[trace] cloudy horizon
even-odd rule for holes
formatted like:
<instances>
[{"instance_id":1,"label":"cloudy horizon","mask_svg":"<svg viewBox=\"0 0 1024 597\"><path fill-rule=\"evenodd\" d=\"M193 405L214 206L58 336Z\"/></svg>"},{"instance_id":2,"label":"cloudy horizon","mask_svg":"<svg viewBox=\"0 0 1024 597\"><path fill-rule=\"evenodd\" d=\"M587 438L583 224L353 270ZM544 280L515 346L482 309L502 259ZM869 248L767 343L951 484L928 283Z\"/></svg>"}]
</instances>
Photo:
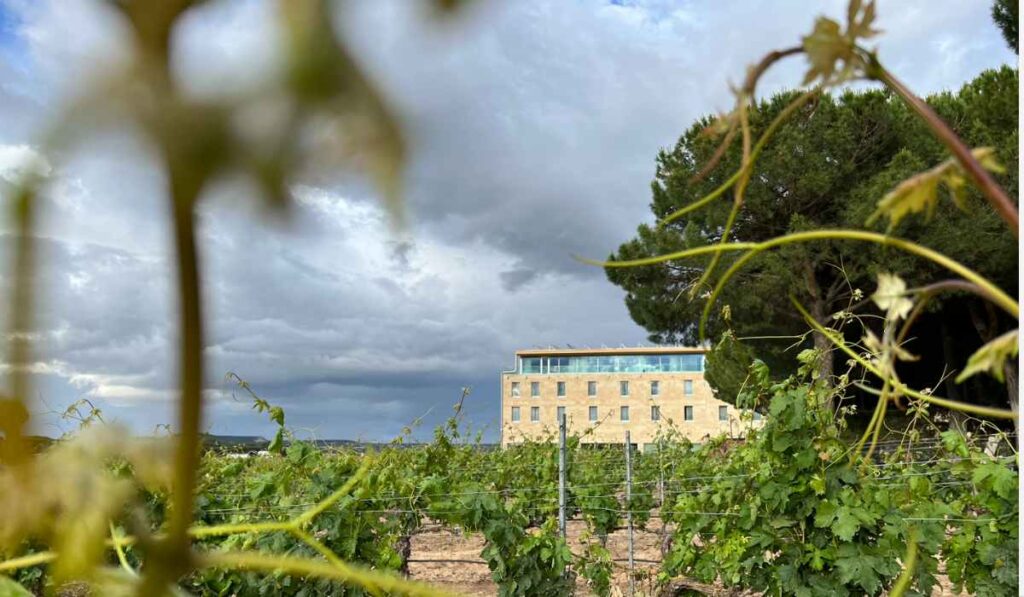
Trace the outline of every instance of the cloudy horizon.
<instances>
[{"instance_id":1,"label":"cloudy horizon","mask_svg":"<svg viewBox=\"0 0 1024 597\"><path fill-rule=\"evenodd\" d=\"M429 437L433 425L447 417L463 386L471 386L467 419L496 439L499 372L511 365L515 349L551 345L641 345L647 334L629 318L620 290L572 255L605 257L650 219L649 196L658 149L671 146L695 119L730 106L729 85L766 51L795 44L819 14L844 15L843 1L830 1L811 11L801 2L537 1L509 3L479 2L450 22L432 23L418 2L352 1L339 23L360 60L392 101L410 138L411 154L405 177L406 227L396 230L373 189L358 178L307 181L292 188L294 208L288 221L267 217L249 197L252 190L229 181L209 190L199 210L207 326L207 430L213 433L270 436L273 429L223 378L230 370L248 381L259 395L285 408L289 422L301 435L376 441L390 439L414 419L426 415L416 437ZM162 176L150 148L127 130L108 131L67 156L36 156L43 129L86 81L124 60L129 41L124 27L103 3L86 0L0 0L0 179L11 183L29 160L44 159L50 170L40 225L40 294L34 414L37 433L60 434L56 412L83 396L140 434L173 421L176 379L174 277ZM880 2L880 57L909 87L922 94L953 90L985 69L1016 62L990 18L988 1ZM264 0L214 1L191 12L176 33L175 72L198 97L257 85L274 71L273 3ZM799 83L804 62L795 58L770 75L758 91L766 95ZM11 225L0 218L0 275L7 273ZM6 297L10 279L1 278L0 291Z\"/></svg>"}]
</instances>

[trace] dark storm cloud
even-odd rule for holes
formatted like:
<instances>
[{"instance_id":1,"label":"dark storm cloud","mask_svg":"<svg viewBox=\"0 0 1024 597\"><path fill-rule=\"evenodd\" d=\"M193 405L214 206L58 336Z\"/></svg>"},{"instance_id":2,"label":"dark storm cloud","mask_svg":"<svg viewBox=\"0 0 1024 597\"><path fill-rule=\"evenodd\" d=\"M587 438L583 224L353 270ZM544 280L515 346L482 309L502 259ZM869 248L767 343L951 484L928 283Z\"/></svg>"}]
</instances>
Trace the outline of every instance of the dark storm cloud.
<instances>
[{"instance_id":1,"label":"dark storm cloud","mask_svg":"<svg viewBox=\"0 0 1024 597\"><path fill-rule=\"evenodd\" d=\"M514 292L537 277L538 273L535 269L520 268L512 270L506 271L500 273L502 284L504 289L510 292Z\"/></svg>"},{"instance_id":2,"label":"dark storm cloud","mask_svg":"<svg viewBox=\"0 0 1024 597\"><path fill-rule=\"evenodd\" d=\"M348 24L364 55L408 117L418 147L412 172L411 197L418 219L459 239L480 238L518 256L531 269L601 276L600 270L582 267L569 257L576 254L602 258L631 235L638 223L648 219L649 186L658 149L673 144L683 129L697 117L729 107L728 84L742 78L746 66L766 51L796 42L809 29L818 10L842 16L845 2L833 1L822 6L797 3L639 1L621 4L542 1L483 4L447 30L430 31L409 3L384 2L362 5ZM915 87L931 91L957 84L981 67L1012 59L989 20L987 7L969 3L880 3L880 26L888 31L879 43ZM803 64L793 60L759 87L762 94L799 81Z\"/></svg>"},{"instance_id":3,"label":"dark storm cloud","mask_svg":"<svg viewBox=\"0 0 1024 597\"><path fill-rule=\"evenodd\" d=\"M406 197L409 227L397 232L372 192L359 180L310 181L294 188L295 206L287 221L265 217L249 189L225 182L205 196L200 218L207 321L209 427L218 433L269 433L271 429L223 376L236 371L265 397L286 407L289 423L320 437L387 438L428 411L424 429L448 416L464 385L474 387L466 411L477 424L495 424L498 375L516 348L551 345L630 345L646 336L629 319L619 290L606 281L601 270L575 262L572 254L603 258L647 219L655 155L697 117L729 107L728 88L762 52L793 43L810 28L816 10L843 15L839 0L812 10L804 2L634 2L624 6L594 1L480 2L454 22L430 26L417 2L373 0L346 4L341 26L351 37L360 60L388 94L406 126L412 146ZM174 279L163 193L165 181L148 147L125 129L94 137L56 163L44 202L40 233L45 237L37 388L49 404L62 405L85 395L143 433L172 419L176 372ZM112 71L129 41L122 24L102 2L8 0L16 43L0 54L0 177L6 177L31 155L37 132L90 73ZM953 89L983 68L1014 60L989 20L987 3L881 2L882 54L915 90ZM212 95L264 82L276 66L272 3L256 0L210 2L188 16L177 33L174 67L193 94ZM802 64L796 60L765 80L762 94L799 80ZM2 236L0 250L9 256L9 236Z\"/></svg>"}]
</instances>

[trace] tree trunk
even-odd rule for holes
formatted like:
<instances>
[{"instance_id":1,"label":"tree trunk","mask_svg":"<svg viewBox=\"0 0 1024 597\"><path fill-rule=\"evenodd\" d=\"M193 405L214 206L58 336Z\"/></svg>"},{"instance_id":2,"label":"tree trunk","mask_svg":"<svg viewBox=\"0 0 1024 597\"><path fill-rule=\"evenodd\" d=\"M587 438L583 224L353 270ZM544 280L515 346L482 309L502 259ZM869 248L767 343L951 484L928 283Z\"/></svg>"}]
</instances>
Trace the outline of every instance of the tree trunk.
<instances>
[{"instance_id":1,"label":"tree trunk","mask_svg":"<svg viewBox=\"0 0 1024 597\"><path fill-rule=\"evenodd\" d=\"M819 371L822 379L830 386L832 377L834 372L834 356L833 352L834 348L832 341L821 333L816 332L813 334L814 346L821 354L820 366ZM827 315L822 313L823 309L819 303L815 303L812 307L811 313L819 323L825 324L827 319Z\"/></svg>"},{"instance_id":2,"label":"tree trunk","mask_svg":"<svg viewBox=\"0 0 1024 597\"><path fill-rule=\"evenodd\" d=\"M398 538L395 548L400 557L401 561L399 572L403 577L409 577L409 559L411 555L411 539L410 535L403 535Z\"/></svg>"},{"instance_id":3,"label":"tree trunk","mask_svg":"<svg viewBox=\"0 0 1024 597\"><path fill-rule=\"evenodd\" d=\"M810 262L804 262L805 279L807 288L812 300L810 306L810 314L818 323L824 326L828 325L829 315L826 304L823 299L821 289L816 278L814 267ZM829 338L818 332L813 332L814 347L820 353L819 370L820 378L828 387L832 387L832 379L834 367L833 343ZM833 407L831 395L823 405L827 409L831 411Z\"/></svg>"},{"instance_id":4,"label":"tree trunk","mask_svg":"<svg viewBox=\"0 0 1024 597\"><path fill-rule=\"evenodd\" d=\"M673 540L673 534L668 531L666 522L662 522L660 552L663 561L672 550Z\"/></svg>"}]
</instances>

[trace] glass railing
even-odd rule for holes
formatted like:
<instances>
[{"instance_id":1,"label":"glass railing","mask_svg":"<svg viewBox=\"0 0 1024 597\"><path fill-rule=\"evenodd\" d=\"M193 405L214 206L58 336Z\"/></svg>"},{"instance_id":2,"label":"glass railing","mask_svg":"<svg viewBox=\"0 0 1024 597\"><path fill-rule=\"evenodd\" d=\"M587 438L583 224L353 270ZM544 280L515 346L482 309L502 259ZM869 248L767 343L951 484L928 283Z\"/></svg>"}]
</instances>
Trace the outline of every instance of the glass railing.
<instances>
[{"instance_id":1,"label":"glass railing","mask_svg":"<svg viewBox=\"0 0 1024 597\"><path fill-rule=\"evenodd\" d=\"M677 355L634 355L555 357L530 357L520 359L520 373L527 374L588 373L620 373L699 372L703 371L703 354L679 354Z\"/></svg>"}]
</instances>

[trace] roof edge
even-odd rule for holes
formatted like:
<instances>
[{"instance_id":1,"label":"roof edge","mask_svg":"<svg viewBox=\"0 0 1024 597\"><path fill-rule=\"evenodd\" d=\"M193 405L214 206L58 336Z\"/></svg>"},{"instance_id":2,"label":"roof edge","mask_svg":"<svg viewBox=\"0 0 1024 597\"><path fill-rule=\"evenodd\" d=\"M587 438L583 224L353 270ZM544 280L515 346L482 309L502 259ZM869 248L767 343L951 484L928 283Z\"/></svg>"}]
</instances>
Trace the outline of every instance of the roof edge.
<instances>
[{"instance_id":1,"label":"roof edge","mask_svg":"<svg viewBox=\"0 0 1024 597\"><path fill-rule=\"evenodd\" d=\"M671 346L643 346L645 347L595 348L553 348L523 349L515 351L516 357L545 356L603 356L626 355L654 355L677 354L702 354L708 352L709 348L701 347Z\"/></svg>"}]
</instances>

